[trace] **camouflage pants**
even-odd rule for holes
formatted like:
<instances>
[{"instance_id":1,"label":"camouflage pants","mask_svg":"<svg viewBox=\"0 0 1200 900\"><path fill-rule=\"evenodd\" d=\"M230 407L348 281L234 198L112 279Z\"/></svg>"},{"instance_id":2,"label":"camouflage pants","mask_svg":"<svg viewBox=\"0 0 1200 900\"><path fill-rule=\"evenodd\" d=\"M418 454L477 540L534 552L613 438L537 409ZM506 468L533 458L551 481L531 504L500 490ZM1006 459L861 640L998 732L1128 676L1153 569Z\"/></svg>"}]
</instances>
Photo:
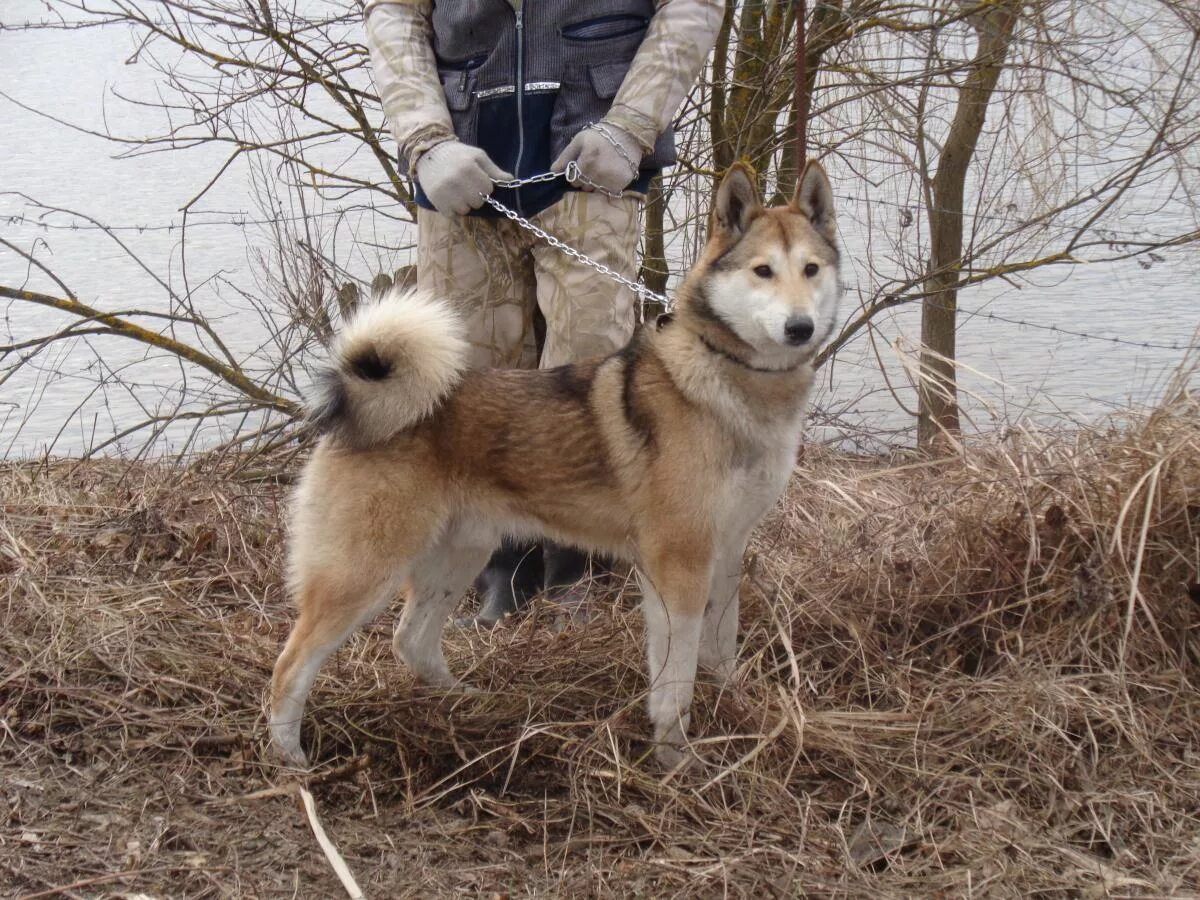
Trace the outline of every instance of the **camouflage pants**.
<instances>
[{"instance_id":1,"label":"camouflage pants","mask_svg":"<svg viewBox=\"0 0 1200 900\"><path fill-rule=\"evenodd\" d=\"M418 284L458 304L466 317L473 365L531 368L539 364L533 325L535 302L547 327L540 363L543 369L610 352L623 346L632 334L636 316L634 293L547 244L508 219L447 216L422 208L418 214ZM636 277L636 256L643 199L637 194L616 199L597 193L571 191L532 220L552 235L625 276Z\"/></svg>"}]
</instances>

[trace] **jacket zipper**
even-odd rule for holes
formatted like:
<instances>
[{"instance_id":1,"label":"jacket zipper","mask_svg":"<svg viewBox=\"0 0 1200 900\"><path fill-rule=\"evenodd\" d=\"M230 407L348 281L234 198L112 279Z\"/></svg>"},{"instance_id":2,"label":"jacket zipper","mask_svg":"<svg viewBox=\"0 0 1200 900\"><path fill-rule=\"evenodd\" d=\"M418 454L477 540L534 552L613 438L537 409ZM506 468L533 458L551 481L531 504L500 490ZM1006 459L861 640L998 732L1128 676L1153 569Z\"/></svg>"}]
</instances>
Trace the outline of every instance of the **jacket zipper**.
<instances>
[{"instance_id":1,"label":"jacket zipper","mask_svg":"<svg viewBox=\"0 0 1200 900\"><path fill-rule=\"evenodd\" d=\"M528 0L521 0L515 11L516 67L516 96L518 124L518 149L513 173L517 178L521 178L521 168L525 142L523 105L524 91L524 27L523 18L525 6ZM514 189L514 199L517 212L523 214L520 187Z\"/></svg>"}]
</instances>

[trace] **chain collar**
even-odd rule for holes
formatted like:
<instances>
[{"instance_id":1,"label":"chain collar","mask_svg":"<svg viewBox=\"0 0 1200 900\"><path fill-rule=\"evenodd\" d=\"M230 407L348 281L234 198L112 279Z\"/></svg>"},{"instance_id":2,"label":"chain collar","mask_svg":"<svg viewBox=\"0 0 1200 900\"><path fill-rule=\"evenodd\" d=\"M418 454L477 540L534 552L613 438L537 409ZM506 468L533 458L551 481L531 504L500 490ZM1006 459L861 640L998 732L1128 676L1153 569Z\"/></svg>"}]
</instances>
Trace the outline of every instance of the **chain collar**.
<instances>
[{"instance_id":1,"label":"chain collar","mask_svg":"<svg viewBox=\"0 0 1200 900\"><path fill-rule=\"evenodd\" d=\"M609 267L572 247L489 195L484 198L487 204L524 229L572 258L633 291L638 299L638 323L644 322L644 310L647 300L653 300L669 313L675 308L673 300L650 289L640 282L629 279ZM563 173L549 172L524 178L493 181L496 186L511 189L530 184L549 182L563 177L570 183L582 183L614 199L620 199L622 194L605 190L583 175L575 161L568 163Z\"/></svg>"}]
</instances>

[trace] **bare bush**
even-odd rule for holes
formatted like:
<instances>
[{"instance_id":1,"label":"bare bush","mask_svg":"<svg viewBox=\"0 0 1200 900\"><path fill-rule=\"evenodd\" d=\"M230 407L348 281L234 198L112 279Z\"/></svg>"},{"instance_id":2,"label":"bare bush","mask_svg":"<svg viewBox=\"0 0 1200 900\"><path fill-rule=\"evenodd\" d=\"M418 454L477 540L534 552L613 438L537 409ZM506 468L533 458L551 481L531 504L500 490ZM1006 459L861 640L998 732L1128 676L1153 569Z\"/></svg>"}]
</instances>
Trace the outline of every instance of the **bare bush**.
<instances>
[{"instance_id":1,"label":"bare bush","mask_svg":"<svg viewBox=\"0 0 1200 900\"><path fill-rule=\"evenodd\" d=\"M466 696L418 687L391 654L389 621L357 634L318 681L308 733L319 768L309 780L329 831L370 897L461 893L692 896L1063 894L1174 896L1200 891L1197 863L1200 630L1194 549L1200 536L1200 408L1181 391L1160 411L1082 436L1021 432L938 461L888 463L809 450L783 504L757 533L747 560L738 679L728 691L698 684L692 769L665 779L647 760L640 616L624 584L601 586L596 617L585 627L548 628L555 606L493 633L453 630L446 641L450 665L480 691ZM263 691L285 630L279 493L216 473L180 475L177 468L103 462L0 467L0 749L7 817L0 844L4 883L30 893L96 878L94 888L176 896L338 894L339 889L266 750Z\"/></svg>"}]
</instances>

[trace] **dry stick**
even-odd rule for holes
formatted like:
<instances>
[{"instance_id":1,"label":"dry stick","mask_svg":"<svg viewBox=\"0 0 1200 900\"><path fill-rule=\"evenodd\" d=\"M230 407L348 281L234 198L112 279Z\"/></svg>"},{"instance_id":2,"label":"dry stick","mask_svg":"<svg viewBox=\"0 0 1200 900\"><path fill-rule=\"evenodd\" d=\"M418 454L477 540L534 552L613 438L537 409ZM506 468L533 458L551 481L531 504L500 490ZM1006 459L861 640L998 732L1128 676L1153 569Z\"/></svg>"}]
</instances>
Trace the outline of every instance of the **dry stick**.
<instances>
[{"instance_id":1,"label":"dry stick","mask_svg":"<svg viewBox=\"0 0 1200 900\"><path fill-rule=\"evenodd\" d=\"M318 819L313 798L310 792L302 786L297 785L297 790L302 801L311 827L317 840L336 875L352 900L365 900L365 896L335 845L331 842Z\"/></svg>"},{"instance_id":2,"label":"dry stick","mask_svg":"<svg viewBox=\"0 0 1200 900\"><path fill-rule=\"evenodd\" d=\"M344 764L306 778L301 782L291 782L280 785L274 785L244 795L222 798L212 801L214 805L227 805L249 801L289 795L295 793L297 786L311 786L339 780L353 775L370 767L371 759L368 753L354 758Z\"/></svg>"},{"instance_id":3,"label":"dry stick","mask_svg":"<svg viewBox=\"0 0 1200 900\"><path fill-rule=\"evenodd\" d=\"M699 790L701 793L722 781L728 776L743 769L758 756L781 735L788 725L793 722L789 706L789 698L787 692L783 687L779 685L779 693L784 706L784 712L779 721L768 734L760 735L758 742L745 754L733 764L724 768L703 785Z\"/></svg>"},{"instance_id":4,"label":"dry stick","mask_svg":"<svg viewBox=\"0 0 1200 900\"><path fill-rule=\"evenodd\" d=\"M1147 537L1150 529L1150 521L1157 497L1158 480L1165 460L1160 459L1139 482L1130 496L1129 505L1138 488L1148 480L1143 520L1139 535L1133 570L1130 576L1130 592L1127 604L1124 628L1120 644L1120 662L1123 673L1126 663L1126 651L1133 624L1135 606L1140 605L1145 613L1148 621L1163 647L1166 648L1166 642L1158 627L1151 610L1142 595L1139 587ZM1115 531L1118 544L1120 539L1120 517ZM1123 508L1121 518L1126 512Z\"/></svg>"},{"instance_id":5,"label":"dry stick","mask_svg":"<svg viewBox=\"0 0 1200 900\"><path fill-rule=\"evenodd\" d=\"M312 831L331 866L352 900L365 900L365 897L344 860L323 829L316 812L314 799L302 782L292 782L287 784L274 786L237 797L223 799L216 802L222 805L279 796L298 795L302 802ZM314 784L336 780L367 768L370 764L370 756L364 755L352 760L346 764L309 778L307 783Z\"/></svg>"},{"instance_id":6,"label":"dry stick","mask_svg":"<svg viewBox=\"0 0 1200 900\"><path fill-rule=\"evenodd\" d=\"M112 873L108 873L30 894L22 895L18 900L37 900L66 893L73 890L137 875L157 874L170 872L223 871L229 871L228 867L221 867L214 869L199 869L192 867L167 866L148 869L135 869Z\"/></svg>"},{"instance_id":7,"label":"dry stick","mask_svg":"<svg viewBox=\"0 0 1200 900\"><path fill-rule=\"evenodd\" d=\"M207 370L255 401L288 414L298 414L300 407L294 402L276 395L256 384L243 373L186 344L75 300L48 295L28 290L10 288L0 284L0 297L42 305L91 320L99 321L112 330L113 334L129 338L164 350Z\"/></svg>"}]
</instances>

